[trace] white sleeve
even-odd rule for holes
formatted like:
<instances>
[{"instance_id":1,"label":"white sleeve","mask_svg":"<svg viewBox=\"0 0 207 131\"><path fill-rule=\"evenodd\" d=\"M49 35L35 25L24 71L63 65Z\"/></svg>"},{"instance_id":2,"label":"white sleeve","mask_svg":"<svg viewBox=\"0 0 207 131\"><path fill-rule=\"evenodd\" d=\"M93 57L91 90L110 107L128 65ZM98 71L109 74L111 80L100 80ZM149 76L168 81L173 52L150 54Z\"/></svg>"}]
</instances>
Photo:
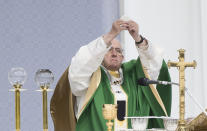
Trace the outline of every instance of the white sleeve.
<instances>
[{"instance_id":1,"label":"white sleeve","mask_svg":"<svg viewBox=\"0 0 207 131\"><path fill-rule=\"evenodd\" d=\"M105 55L110 47L107 48L107 46L104 41L102 37L100 37L95 40L91 42L87 45L81 47L74 57L72 59L71 64L69 70L69 74L68 76L70 83L72 93L76 96L80 96L85 95L87 89L90 81L90 78L93 72L95 72L99 66L100 66Z\"/></svg>"},{"instance_id":2,"label":"white sleeve","mask_svg":"<svg viewBox=\"0 0 207 131\"><path fill-rule=\"evenodd\" d=\"M136 46L142 63L144 67L146 67L149 74L152 80L157 80L159 75L162 64L163 58L163 50L160 48L152 44L148 41L148 47L149 48L145 47L138 48L138 46Z\"/></svg>"}]
</instances>

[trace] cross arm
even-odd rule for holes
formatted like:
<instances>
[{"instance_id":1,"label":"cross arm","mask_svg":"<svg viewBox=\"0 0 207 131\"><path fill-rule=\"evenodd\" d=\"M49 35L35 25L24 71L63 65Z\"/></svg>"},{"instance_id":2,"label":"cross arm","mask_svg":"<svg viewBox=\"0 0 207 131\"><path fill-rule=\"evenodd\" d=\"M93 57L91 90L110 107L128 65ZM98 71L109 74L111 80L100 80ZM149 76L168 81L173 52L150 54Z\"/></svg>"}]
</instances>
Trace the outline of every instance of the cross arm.
<instances>
[{"instance_id":1,"label":"cross arm","mask_svg":"<svg viewBox=\"0 0 207 131\"><path fill-rule=\"evenodd\" d=\"M178 62L172 62L169 60L167 64L169 68L172 67L178 67Z\"/></svg>"},{"instance_id":2,"label":"cross arm","mask_svg":"<svg viewBox=\"0 0 207 131\"><path fill-rule=\"evenodd\" d=\"M194 67L194 69L197 65L196 61L195 60L192 62L185 62L185 67Z\"/></svg>"}]
</instances>

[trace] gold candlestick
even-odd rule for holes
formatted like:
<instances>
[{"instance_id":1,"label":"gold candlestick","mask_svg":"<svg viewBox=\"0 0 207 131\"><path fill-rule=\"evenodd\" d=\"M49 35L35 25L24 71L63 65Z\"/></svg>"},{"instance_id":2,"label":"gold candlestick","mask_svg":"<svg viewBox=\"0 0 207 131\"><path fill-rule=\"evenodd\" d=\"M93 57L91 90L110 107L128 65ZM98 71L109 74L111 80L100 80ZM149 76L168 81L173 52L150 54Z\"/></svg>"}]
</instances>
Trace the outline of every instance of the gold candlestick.
<instances>
[{"instance_id":1,"label":"gold candlestick","mask_svg":"<svg viewBox=\"0 0 207 131\"><path fill-rule=\"evenodd\" d=\"M20 131L20 89L22 86L18 84L16 84L12 86L15 88L15 123L16 131Z\"/></svg>"},{"instance_id":2,"label":"gold candlestick","mask_svg":"<svg viewBox=\"0 0 207 131\"><path fill-rule=\"evenodd\" d=\"M180 116L177 129L175 130L178 131L185 131L186 127L185 116L185 72L184 72L186 67L194 67L195 69L196 65L196 61L190 62L185 62L184 59L184 54L185 50L184 49L180 49L178 50L179 52L179 62L172 62L168 61L168 65L169 69L171 67L178 67L179 71L179 100L180 104L179 109Z\"/></svg>"},{"instance_id":3,"label":"gold candlestick","mask_svg":"<svg viewBox=\"0 0 207 131\"><path fill-rule=\"evenodd\" d=\"M108 122L106 123L108 130L108 131L112 131L113 123L111 121L115 119L117 116L117 105L109 104L104 104L102 110L103 115L104 119L108 120Z\"/></svg>"},{"instance_id":4,"label":"gold candlestick","mask_svg":"<svg viewBox=\"0 0 207 131\"><path fill-rule=\"evenodd\" d=\"M48 86L41 86L42 92L42 96L43 100L42 98L43 102L42 100L43 104L43 131L48 131L48 117L47 102L47 92Z\"/></svg>"},{"instance_id":5,"label":"gold candlestick","mask_svg":"<svg viewBox=\"0 0 207 131\"><path fill-rule=\"evenodd\" d=\"M47 102L47 92L49 91L53 91L51 88L50 90L48 85L43 85L39 87L42 89L38 90L35 91L39 91L42 92L42 104L43 102L42 106L43 105L42 109L43 113L43 131L48 131L48 110L47 105L48 107Z\"/></svg>"},{"instance_id":6,"label":"gold candlestick","mask_svg":"<svg viewBox=\"0 0 207 131\"><path fill-rule=\"evenodd\" d=\"M23 68L19 67L15 67L17 68L11 68L11 69L8 74L8 79L11 84L12 85L14 89L10 89L9 91L14 91L15 93L15 123L16 131L20 131L20 91L24 91L26 89L21 89L22 85L25 83L27 76L26 72Z\"/></svg>"},{"instance_id":7,"label":"gold candlestick","mask_svg":"<svg viewBox=\"0 0 207 131\"><path fill-rule=\"evenodd\" d=\"M47 93L48 91L52 91L52 89L49 89L50 85L52 84L54 80L54 76L50 70L48 69L40 69L36 72L35 79L35 80L37 84L41 89L42 90L38 90L36 91L41 91L42 93L43 110L43 131L48 131L48 116L47 101Z\"/></svg>"}]
</instances>

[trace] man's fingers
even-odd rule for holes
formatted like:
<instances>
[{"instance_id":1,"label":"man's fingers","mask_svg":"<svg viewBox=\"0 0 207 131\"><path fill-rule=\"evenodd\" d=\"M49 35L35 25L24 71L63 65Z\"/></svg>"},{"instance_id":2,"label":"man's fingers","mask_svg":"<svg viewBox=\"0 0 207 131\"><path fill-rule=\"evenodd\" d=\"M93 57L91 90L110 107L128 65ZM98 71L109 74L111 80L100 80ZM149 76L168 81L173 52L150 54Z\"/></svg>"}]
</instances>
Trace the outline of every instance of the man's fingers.
<instances>
[{"instance_id":1,"label":"man's fingers","mask_svg":"<svg viewBox=\"0 0 207 131\"><path fill-rule=\"evenodd\" d=\"M130 30L128 31L136 30L136 27L131 25L130 25L128 29Z\"/></svg>"},{"instance_id":2,"label":"man's fingers","mask_svg":"<svg viewBox=\"0 0 207 131\"><path fill-rule=\"evenodd\" d=\"M128 28L126 27L120 27L121 30L128 30Z\"/></svg>"},{"instance_id":3,"label":"man's fingers","mask_svg":"<svg viewBox=\"0 0 207 131\"><path fill-rule=\"evenodd\" d=\"M133 21L129 21L128 23L130 27L137 27L139 25L137 23Z\"/></svg>"},{"instance_id":4,"label":"man's fingers","mask_svg":"<svg viewBox=\"0 0 207 131\"><path fill-rule=\"evenodd\" d=\"M122 25L123 24L127 24L128 26L129 23L125 21L118 21L117 24Z\"/></svg>"},{"instance_id":5,"label":"man's fingers","mask_svg":"<svg viewBox=\"0 0 207 131\"><path fill-rule=\"evenodd\" d=\"M128 29L129 33L135 32L135 30L133 29Z\"/></svg>"},{"instance_id":6,"label":"man's fingers","mask_svg":"<svg viewBox=\"0 0 207 131\"><path fill-rule=\"evenodd\" d=\"M129 25L125 23L124 24L120 24L120 27L124 27L129 28Z\"/></svg>"}]
</instances>

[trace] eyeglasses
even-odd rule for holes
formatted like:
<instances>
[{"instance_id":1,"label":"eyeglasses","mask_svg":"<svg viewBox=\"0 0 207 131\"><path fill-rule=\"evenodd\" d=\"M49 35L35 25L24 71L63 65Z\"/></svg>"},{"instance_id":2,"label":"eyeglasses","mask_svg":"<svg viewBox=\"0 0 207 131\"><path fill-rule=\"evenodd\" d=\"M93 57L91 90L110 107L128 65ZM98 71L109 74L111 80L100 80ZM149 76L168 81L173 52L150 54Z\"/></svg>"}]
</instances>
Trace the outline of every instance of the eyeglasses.
<instances>
[{"instance_id":1,"label":"eyeglasses","mask_svg":"<svg viewBox=\"0 0 207 131\"><path fill-rule=\"evenodd\" d=\"M121 48L115 48L111 47L108 52L112 52L114 49L116 53L120 55L122 55L123 51Z\"/></svg>"}]
</instances>

